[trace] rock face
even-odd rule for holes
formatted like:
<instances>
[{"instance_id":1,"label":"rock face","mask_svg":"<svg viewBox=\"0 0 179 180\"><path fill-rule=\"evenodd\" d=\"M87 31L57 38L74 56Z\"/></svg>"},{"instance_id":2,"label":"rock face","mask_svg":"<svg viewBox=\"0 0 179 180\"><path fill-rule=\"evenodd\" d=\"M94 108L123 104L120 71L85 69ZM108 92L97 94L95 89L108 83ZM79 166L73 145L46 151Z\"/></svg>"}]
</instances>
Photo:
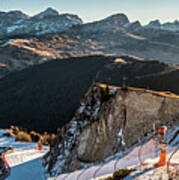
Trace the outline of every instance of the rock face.
<instances>
[{"instance_id":1,"label":"rock face","mask_svg":"<svg viewBox=\"0 0 179 180\"><path fill-rule=\"evenodd\" d=\"M132 23L130 22L125 24L124 26L126 30L131 31L132 31L132 32L141 28L142 28L142 27L139 21L137 21L133 22Z\"/></svg>"},{"instance_id":2,"label":"rock face","mask_svg":"<svg viewBox=\"0 0 179 180\"><path fill-rule=\"evenodd\" d=\"M55 10L51 8L49 8L44 11L32 17L30 17L20 11L11 11L6 13L4 12L0 12L0 39L3 39L4 37L25 36L36 36L51 33L55 33L63 31L68 29L74 25L77 25L82 24L82 20L76 15L68 14L60 14Z\"/></svg>"},{"instance_id":3,"label":"rock face","mask_svg":"<svg viewBox=\"0 0 179 180\"><path fill-rule=\"evenodd\" d=\"M121 28L124 29L125 24L129 23L129 21L128 17L124 14L116 14L111 16L110 16L102 20L90 23L84 24L83 23L82 30L85 32L92 33L102 31L109 31L117 28Z\"/></svg>"},{"instance_id":4,"label":"rock face","mask_svg":"<svg viewBox=\"0 0 179 180\"><path fill-rule=\"evenodd\" d=\"M143 27L148 28L162 30L170 31L175 32L179 31L179 21L177 20L176 20L173 22L169 22L162 24L161 24L159 20L153 20L155 21L150 21L149 24L148 24L145 26Z\"/></svg>"},{"instance_id":5,"label":"rock face","mask_svg":"<svg viewBox=\"0 0 179 180\"><path fill-rule=\"evenodd\" d=\"M0 84L0 100L1 104L0 113L1 128L7 128L13 124L18 126L27 128L29 130L57 132L56 130L70 121L79 105L81 99L90 86L92 82L99 82L108 84L112 84L116 86L121 86L125 84L128 86L144 88L160 91L170 91L179 95L179 70L177 67L168 65L157 61L144 61L133 58L132 57L124 56L118 58L110 56L86 56L84 57L78 57L60 60L55 60L31 67L27 69L9 74L6 78L1 79ZM7 73L7 67L3 64L1 64L0 71ZM15 56L23 57L17 50ZM122 78L126 77L125 83ZM26 61L28 64L28 59Z\"/></svg>"},{"instance_id":6,"label":"rock face","mask_svg":"<svg viewBox=\"0 0 179 180\"><path fill-rule=\"evenodd\" d=\"M134 31L150 29L168 31L175 32L179 31L179 23L176 19L174 22L169 22L162 24L157 20L149 22L150 23L142 27L139 21L134 22L130 22L128 18L125 14L115 14L106 18L102 20L90 23L83 24L82 19L76 15L70 14L59 14L56 10L51 8L47 8L46 10L36 15L31 17L27 15L20 11L0 12L0 39L5 39L11 37L15 38L16 37L38 36L40 35L57 33L68 30L75 25L82 25L84 32L96 32L100 30L113 30L116 28L120 28L121 30Z\"/></svg>"},{"instance_id":7,"label":"rock face","mask_svg":"<svg viewBox=\"0 0 179 180\"><path fill-rule=\"evenodd\" d=\"M38 14L33 17L35 19L42 19L50 17L60 16L59 15L58 11L55 10L51 8L47 8L45 11Z\"/></svg>"},{"instance_id":8,"label":"rock face","mask_svg":"<svg viewBox=\"0 0 179 180\"><path fill-rule=\"evenodd\" d=\"M52 146L48 155L44 159L44 163L49 173L54 176L64 172L73 171L78 168L82 168L88 165L87 163L91 163L103 161L106 158L120 151L133 145L138 142L138 140L148 133L152 132L154 123L158 127L163 124L168 125L173 125L178 123L179 113L179 97L172 94L162 93L143 89L129 88L106 87L106 85L97 84L93 84L82 100L79 108L70 123L59 131L55 146Z\"/></svg>"}]
</instances>

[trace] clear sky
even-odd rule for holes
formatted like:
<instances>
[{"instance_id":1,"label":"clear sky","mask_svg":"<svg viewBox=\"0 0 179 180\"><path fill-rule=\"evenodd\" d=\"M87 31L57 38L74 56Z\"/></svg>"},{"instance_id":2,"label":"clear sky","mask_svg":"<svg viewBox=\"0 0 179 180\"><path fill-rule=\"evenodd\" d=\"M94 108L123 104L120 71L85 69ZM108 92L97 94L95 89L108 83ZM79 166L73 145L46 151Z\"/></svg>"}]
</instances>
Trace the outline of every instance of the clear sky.
<instances>
[{"instance_id":1,"label":"clear sky","mask_svg":"<svg viewBox=\"0 0 179 180\"><path fill-rule=\"evenodd\" d=\"M89 22L101 19L113 14L118 13L125 13L131 21L139 20L142 24L146 24L151 20L158 19L162 22L170 21L174 21L175 19L179 19L179 0L0 0L0 11L19 10L23 11L29 15L33 15L40 12L44 10L48 7L54 8L60 12L58 13L71 13L79 15L83 20L85 22Z\"/></svg>"}]
</instances>

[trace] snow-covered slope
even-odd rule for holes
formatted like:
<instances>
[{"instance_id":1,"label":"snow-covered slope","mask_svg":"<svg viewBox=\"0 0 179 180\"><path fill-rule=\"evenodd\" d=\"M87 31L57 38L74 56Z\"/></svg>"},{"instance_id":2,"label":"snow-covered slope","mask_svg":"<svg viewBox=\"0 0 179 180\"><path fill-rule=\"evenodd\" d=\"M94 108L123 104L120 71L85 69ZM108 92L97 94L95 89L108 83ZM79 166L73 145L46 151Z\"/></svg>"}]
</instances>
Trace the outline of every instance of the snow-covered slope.
<instances>
[{"instance_id":1,"label":"snow-covered slope","mask_svg":"<svg viewBox=\"0 0 179 180\"><path fill-rule=\"evenodd\" d=\"M141 150L141 146L137 146L133 149L129 149L128 152L119 153L114 156L107 159L102 164L94 165L87 169L77 170L74 172L67 174L61 174L60 176L46 179L43 167L40 159L48 150L48 148L44 146L44 149L41 151L37 151L33 148L37 145L34 143L27 143L15 142L13 138L2 137L2 134L8 131L2 129L0 132L0 146L2 147L7 146L5 147L14 146L14 152L6 155L6 159L11 167L11 175L6 180L63 180L104 180L105 177L111 176L113 172L117 169L124 168L133 168L135 169L125 180L137 179L140 180L146 179L144 180L157 179L168 180L167 167L165 166L157 168L153 168L152 165L158 161L158 157L159 149L157 150L155 143L152 139L147 142L143 145ZM173 139L172 144L167 147L168 160L175 150L179 148L179 135ZM141 155L142 161L151 164L148 169L144 169L144 167L140 167L138 158L140 149L141 151ZM179 127L173 128L175 129L170 129L167 138L170 141L178 131ZM174 163L179 165L179 151L174 156L170 162Z\"/></svg>"},{"instance_id":2,"label":"snow-covered slope","mask_svg":"<svg viewBox=\"0 0 179 180\"><path fill-rule=\"evenodd\" d=\"M3 136L2 137L3 133L8 132L5 130L1 130L0 133L0 147L10 147L10 146L14 148L14 152L7 154L6 157L7 161L11 168L11 173L7 180L45 180L44 172L43 169L41 161L41 157L45 155L48 151L48 147L44 146L44 147L42 151L35 150L35 148L37 144L35 143L28 143L16 142L14 138L8 138Z\"/></svg>"},{"instance_id":3,"label":"snow-covered slope","mask_svg":"<svg viewBox=\"0 0 179 180\"><path fill-rule=\"evenodd\" d=\"M125 168L131 168L136 170L133 172L127 177L124 179L126 180L136 179L141 180L152 180L156 179L157 180L161 179L164 180L168 180L167 167L168 166L165 166L157 168L153 168L153 164L155 164L159 159L159 152L160 152L159 148L155 144L153 139L151 139L142 146L141 145L129 150L126 152L118 154L112 157L107 159L103 163L96 165L94 165L87 169L77 170L74 172L66 174L62 174L57 177L47 179L50 180L63 180L61 179L68 180L106 180L104 179L108 177L113 175L112 174L115 170ZM173 139L173 140L172 144L167 146L166 151L167 149L167 159L168 161L174 151L179 148L179 135ZM176 168L179 168L179 151L177 151L174 156L170 162L177 164ZM179 129L179 127L177 127L169 130L167 137L168 141L169 140L173 137L174 132L176 133ZM143 162L148 163L148 168L146 169L143 167L139 166L140 163L139 158L139 151L141 151L141 153L140 157L142 161Z\"/></svg>"}]
</instances>

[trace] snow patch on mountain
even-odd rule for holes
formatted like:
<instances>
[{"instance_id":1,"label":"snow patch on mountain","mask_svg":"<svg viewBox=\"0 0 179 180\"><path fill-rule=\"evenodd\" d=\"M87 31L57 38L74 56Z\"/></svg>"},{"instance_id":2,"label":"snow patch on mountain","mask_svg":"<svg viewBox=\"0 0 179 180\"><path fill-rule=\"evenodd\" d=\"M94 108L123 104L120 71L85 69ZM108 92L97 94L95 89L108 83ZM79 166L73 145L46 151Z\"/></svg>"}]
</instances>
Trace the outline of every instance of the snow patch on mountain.
<instances>
[{"instance_id":1,"label":"snow patch on mountain","mask_svg":"<svg viewBox=\"0 0 179 180\"><path fill-rule=\"evenodd\" d=\"M3 44L0 44L0 47L5 47L12 44L14 41L15 40L11 39L9 40Z\"/></svg>"},{"instance_id":2,"label":"snow patch on mountain","mask_svg":"<svg viewBox=\"0 0 179 180\"><path fill-rule=\"evenodd\" d=\"M1 12L0 15L0 27L2 27L0 30L0 38L2 39L9 36L24 35L24 34L33 35L40 35L50 33L55 33L60 32L66 30L74 25L78 25L83 23L81 19L76 15L70 14L60 14L55 10L51 8L49 8L44 11L32 17L30 17L26 15L19 11Z\"/></svg>"},{"instance_id":3,"label":"snow patch on mountain","mask_svg":"<svg viewBox=\"0 0 179 180\"><path fill-rule=\"evenodd\" d=\"M15 25L13 26L11 26L7 28L7 33L11 33L17 29L21 27L22 26Z\"/></svg>"}]
</instances>

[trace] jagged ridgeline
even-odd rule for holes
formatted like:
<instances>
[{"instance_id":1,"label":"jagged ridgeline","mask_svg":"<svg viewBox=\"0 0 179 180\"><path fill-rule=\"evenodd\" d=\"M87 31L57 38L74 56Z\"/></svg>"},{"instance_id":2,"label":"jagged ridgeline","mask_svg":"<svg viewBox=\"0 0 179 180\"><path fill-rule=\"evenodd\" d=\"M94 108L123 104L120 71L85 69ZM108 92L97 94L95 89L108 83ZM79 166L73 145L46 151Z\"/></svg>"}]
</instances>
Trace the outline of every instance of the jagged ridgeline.
<instances>
[{"instance_id":1,"label":"jagged ridgeline","mask_svg":"<svg viewBox=\"0 0 179 180\"><path fill-rule=\"evenodd\" d=\"M32 129L38 131L56 131L58 127L61 127L70 121L79 105L82 98L92 83L94 81L121 86L125 83L128 86L140 87L145 88L149 88L154 90L171 91L179 94L179 71L176 67L167 65L156 61L146 62L129 57L121 57L121 58L102 56L86 56L86 57L63 59L65 60L55 60L31 67L25 70L19 72L15 72L0 80L0 103L1 101L0 115L1 127L5 128L14 125L21 126L31 130ZM123 77L127 77L125 81Z\"/></svg>"},{"instance_id":2,"label":"jagged ridgeline","mask_svg":"<svg viewBox=\"0 0 179 180\"><path fill-rule=\"evenodd\" d=\"M33 65L40 64L53 59L62 59L66 58L87 56L97 54L112 54L116 56L121 56L121 54L127 54L151 60L152 59L158 59L169 64L178 64L179 54L179 22L177 21L170 23L161 24L157 21L150 22L148 25L142 26L139 21L131 22L125 14L118 13L101 20L89 23L83 23L82 19L77 15L71 14L62 14L51 8L49 8L44 11L32 17L27 15L20 11L0 12L0 78L4 77L11 72L23 69Z\"/></svg>"}]
</instances>

